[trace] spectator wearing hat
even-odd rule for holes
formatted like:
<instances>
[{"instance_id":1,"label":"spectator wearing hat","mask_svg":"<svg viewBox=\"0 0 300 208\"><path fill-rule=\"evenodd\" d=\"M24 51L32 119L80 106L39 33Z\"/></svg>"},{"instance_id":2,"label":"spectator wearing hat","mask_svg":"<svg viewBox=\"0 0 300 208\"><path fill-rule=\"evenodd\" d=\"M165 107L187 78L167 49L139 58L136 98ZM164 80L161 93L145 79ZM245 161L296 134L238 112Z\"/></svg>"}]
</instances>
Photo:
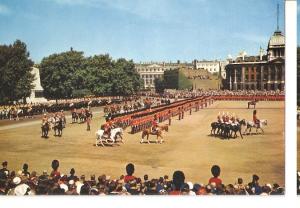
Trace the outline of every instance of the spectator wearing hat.
<instances>
[{"instance_id":1,"label":"spectator wearing hat","mask_svg":"<svg viewBox=\"0 0 300 208\"><path fill-rule=\"evenodd\" d=\"M0 179L7 179L9 175L9 173L10 173L8 169L7 170L8 162L6 161L5 160L2 164L2 169L0 169Z\"/></svg>"},{"instance_id":2,"label":"spectator wearing hat","mask_svg":"<svg viewBox=\"0 0 300 208\"><path fill-rule=\"evenodd\" d=\"M7 193L7 195L16 195L15 192L15 188L19 185L20 185L22 181L21 182L21 178L17 176L18 177L15 177L13 178L12 183L10 183L9 189Z\"/></svg>"},{"instance_id":3,"label":"spectator wearing hat","mask_svg":"<svg viewBox=\"0 0 300 208\"><path fill-rule=\"evenodd\" d=\"M282 188L276 183L274 184L273 185L272 190L270 194L271 195L282 195L283 193L283 188Z\"/></svg>"},{"instance_id":4,"label":"spectator wearing hat","mask_svg":"<svg viewBox=\"0 0 300 208\"><path fill-rule=\"evenodd\" d=\"M88 183L84 183L82 187L81 185L80 194L81 195L89 195L91 190L91 188Z\"/></svg>"},{"instance_id":5,"label":"spectator wearing hat","mask_svg":"<svg viewBox=\"0 0 300 208\"><path fill-rule=\"evenodd\" d=\"M199 190L200 192L201 185L197 183L196 182L193 186L193 187L192 191L197 195L199 195Z\"/></svg>"},{"instance_id":6,"label":"spectator wearing hat","mask_svg":"<svg viewBox=\"0 0 300 208\"><path fill-rule=\"evenodd\" d=\"M242 178L238 178L236 186L236 194L241 195L245 195L246 194L245 185L243 183L243 179Z\"/></svg>"},{"instance_id":7,"label":"spectator wearing hat","mask_svg":"<svg viewBox=\"0 0 300 208\"><path fill-rule=\"evenodd\" d=\"M30 175L30 172L28 170L28 164L24 163L26 164L23 164L23 168L22 175L28 177L29 179Z\"/></svg>"},{"instance_id":8,"label":"spectator wearing hat","mask_svg":"<svg viewBox=\"0 0 300 208\"><path fill-rule=\"evenodd\" d=\"M213 177L209 179L209 184L214 183L215 183L216 186L218 186L222 184L222 180L219 178L221 170L219 166L217 165L213 165L211 169L211 174L212 172Z\"/></svg>"},{"instance_id":9,"label":"spectator wearing hat","mask_svg":"<svg viewBox=\"0 0 300 208\"><path fill-rule=\"evenodd\" d=\"M133 174L135 169L133 164L131 163L130 163L126 165L126 172L127 174L124 178L124 182L127 183L130 181L135 179L135 175L134 177Z\"/></svg>"},{"instance_id":10,"label":"spectator wearing hat","mask_svg":"<svg viewBox=\"0 0 300 208\"><path fill-rule=\"evenodd\" d=\"M259 195L264 196L268 196L270 194L271 190L271 185L269 184L267 184L261 187L261 194Z\"/></svg>"},{"instance_id":11,"label":"spectator wearing hat","mask_svg":"<svg viewBox=\"0 0 300 208\"><path fill-rule=\"evenodd\" d=\"M75 176L75 169L73 168L71 168L70 172L70 176L68 176L68 181L72 180L76 181L74 180L77 180L77 176Z\"/></svg>"},{"instance_id":12,"label":"spectator wearing hat","mask_svg":"<svg viewBox=\"0 0 300 208\"><path fill-rule=\"evenodd\" d=\"M174 186L172 191L168 194L171 195L181 195L181 191L180 190L184 183L185 177L184 173L181 171L178 170L173 173L173 186Z\"/></svg>"},{"instance_id":13,"label":"spectator wearing hat","mask_svg":"<svg viewBox=\"0 0 300 208\"><path fill-rule=\"evenodd\" d=\"M147 174L145 174L144 177L144 186L147 187L148 187L150 182Z\"/></svg>"},{"instance_id":14,"label":"spectator wearing hat","mask_svg":"<svg viewBox=\"0 0 300 208\"><path fill-rule=\"evenodd\" d=\"M259 181L259 175L258 177L255 173L252 177L252 181L253 182L249 183L250 188L252 189L254 194L259 195L262 193L261 186L260 188Z\"/></svg>"},{"instance_id":15,"label":"spectator wearing hat","mask_svg":"<svg viewBox=\"0 0 300 208\"><path fill-rule=\"evenodd\" d=\"M55 178L59 178L60 176L60 172L58 171L59 165L59 161L57 160L53 160L51 166L53 170L52 171L50 175L50 177Z\"/></svg>"}]
</instances>

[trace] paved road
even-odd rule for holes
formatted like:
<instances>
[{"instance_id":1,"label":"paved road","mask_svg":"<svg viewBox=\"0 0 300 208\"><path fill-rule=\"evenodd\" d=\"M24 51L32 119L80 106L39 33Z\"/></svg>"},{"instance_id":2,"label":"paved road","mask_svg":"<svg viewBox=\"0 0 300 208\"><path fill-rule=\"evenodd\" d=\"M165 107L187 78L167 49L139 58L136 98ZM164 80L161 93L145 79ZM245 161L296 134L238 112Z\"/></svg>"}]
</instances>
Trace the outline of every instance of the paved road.
<instances>
[{"instance_id":1,"label":"paved road","mask_svg":"<svg viewBox=\"0 0 300 208\"><path fill-rule=\"evenodd\" d=\"M39 119L37 120L29 121L21 123L10 124L2 126L0 126L0 131L1 131L17 128L29 126L36 125L41 123L41 120ZM94 111L93 114L98 113L103 113L103 111ZM71 118L71 115L67 115L66 118L69 119Z\"/></svg>"}]
</instances>

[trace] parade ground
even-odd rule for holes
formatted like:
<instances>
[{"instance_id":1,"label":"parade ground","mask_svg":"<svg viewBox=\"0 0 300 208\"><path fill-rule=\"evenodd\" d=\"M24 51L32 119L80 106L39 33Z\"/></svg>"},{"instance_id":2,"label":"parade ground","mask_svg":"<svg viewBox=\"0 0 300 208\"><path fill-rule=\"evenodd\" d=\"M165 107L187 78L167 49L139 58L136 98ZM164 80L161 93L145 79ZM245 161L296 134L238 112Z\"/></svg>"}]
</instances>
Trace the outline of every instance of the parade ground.
<instances>
[{"instance_id":1,"label":"parade ground","mask_svg":"<svg viewBox=\"0 0 300 208\"><path fill-rule=\"evenodd\" d=\"M8 169L15 170L21 170L23 163L29 163L29 171L37 171L39 175L44 170L51 171L51 161L57 158L60 162L60 172L68 175L71 168L75 168L77 176L84 174L88 179L93 173L97 176L104 174L116 178L125 173L125 165L130 162L135 164L135 175L142 178L144 174L148 174L150 178L167 175L171 178L174 170L182 170L185 174L186 180L206 184L211 176L210 169L215 163L221 167L221 176L224 184L235 183L238 177L243 178L245 183L250 182L254 173L260 176L260 183L277 183L284 186L284 108L284 102L278 101L260 101L256 106L258 118L267 119L268 124L264 129L265 135L245 135L243 140L239 137L235 139L226 140L210 136L211 122L216 121L219 112L235 113L240 119L252 120L252 109L247 109L247 101L217 101L207 108L194 112L190 115L186 112L183 120L179 121L177 117L173 117L169 132L164 134L165 143L161 144L140 144L141 133L130 134L130 127L125 130L124 136L124 144L120 143L116 146L110 147L95 147L95 132L104 121L102 112L95 113L92 122L91 131L86 131L86 124L70 124L71 119L67 117L67 127L63 130L63 137L54 137L51 130L48 139L41 138L40 120L27 121L25 125L15 125L11 128L2 125L0 129L0 161L8 160ZM155 140L155 136L150 136L150 140Z\"/></svg>"}]
</instances>

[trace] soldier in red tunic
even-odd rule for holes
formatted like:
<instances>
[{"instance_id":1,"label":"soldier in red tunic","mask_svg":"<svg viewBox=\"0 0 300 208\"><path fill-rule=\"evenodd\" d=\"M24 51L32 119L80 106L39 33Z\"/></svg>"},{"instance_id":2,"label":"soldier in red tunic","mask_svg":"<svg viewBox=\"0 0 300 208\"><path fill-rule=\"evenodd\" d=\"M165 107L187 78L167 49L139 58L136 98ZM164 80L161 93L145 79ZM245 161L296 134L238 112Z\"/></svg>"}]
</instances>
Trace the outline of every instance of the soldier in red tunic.
<instances>
[{"instance_id":1,"label":"soldier in red tunic","mask_svg":"<svg viewBox=\"0 0 300 208\"><path fill-rule=\"evenodd\" d=\"M48 123L48 118L46 114L44 114L42 120L42 126L43 126Z\"/></svg>"},{"instance_id":2,"label":"soldier in red tunic","mask_svg":"<svg viewBox=\"0 0 300 208\"><path fill-rule=\"evenodd\" d=\"M155 133L157 132L158 124L157 120L157 116L155 115L154 114L154 118L152 122L152 132Z\"/></svg>"},{"instance_id":3,"label":"soldier in red tunic","mask_svg":"<svg viewBox=\"0 0 300 208\"><path fill-rule=\"evenodd\" d=\"M253 121L255 125L257 125L258 128L260 128L260 121L257 116L257 112L255 109L253 112Z\"/></svg>"}]
</instances>

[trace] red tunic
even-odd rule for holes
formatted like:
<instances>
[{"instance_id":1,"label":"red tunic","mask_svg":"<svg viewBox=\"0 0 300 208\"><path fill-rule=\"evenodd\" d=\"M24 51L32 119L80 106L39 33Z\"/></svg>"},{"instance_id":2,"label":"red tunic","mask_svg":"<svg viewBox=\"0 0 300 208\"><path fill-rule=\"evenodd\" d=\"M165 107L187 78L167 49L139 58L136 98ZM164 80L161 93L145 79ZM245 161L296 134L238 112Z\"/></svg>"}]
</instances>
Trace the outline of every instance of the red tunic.
<instances>
[{"instance_id":1,"label":"red tunic","mask_svg":"<svg viewBox=\"0 0 300 208\"><path fill-rule=\"evenodd\" d=\"M258 120L256 115L253 115L253 121L254 123L258 123L260 121Z\"/></svg>"},{"instance_id":2,"label":"red tunic","mask_svg":"<svg viewBox=\"0 0 300 208\"><path fill-rule=\"evenodd\" d=\"M213 183L213 181L216 185L217 186L222 184L222 180L218 178L214 177L213 177L209 179L209 184Z\"/></svg>"},{"instance_id":3,"label":"red tunic","mask_svg":"<svg viewBox=\"0 0 300 208\"><path fill-rule=\"evenodd\" d=\"M157 127L158 125L158 124L154 119L152 122L152 126Z\"/></svg>"}]
</instances>

